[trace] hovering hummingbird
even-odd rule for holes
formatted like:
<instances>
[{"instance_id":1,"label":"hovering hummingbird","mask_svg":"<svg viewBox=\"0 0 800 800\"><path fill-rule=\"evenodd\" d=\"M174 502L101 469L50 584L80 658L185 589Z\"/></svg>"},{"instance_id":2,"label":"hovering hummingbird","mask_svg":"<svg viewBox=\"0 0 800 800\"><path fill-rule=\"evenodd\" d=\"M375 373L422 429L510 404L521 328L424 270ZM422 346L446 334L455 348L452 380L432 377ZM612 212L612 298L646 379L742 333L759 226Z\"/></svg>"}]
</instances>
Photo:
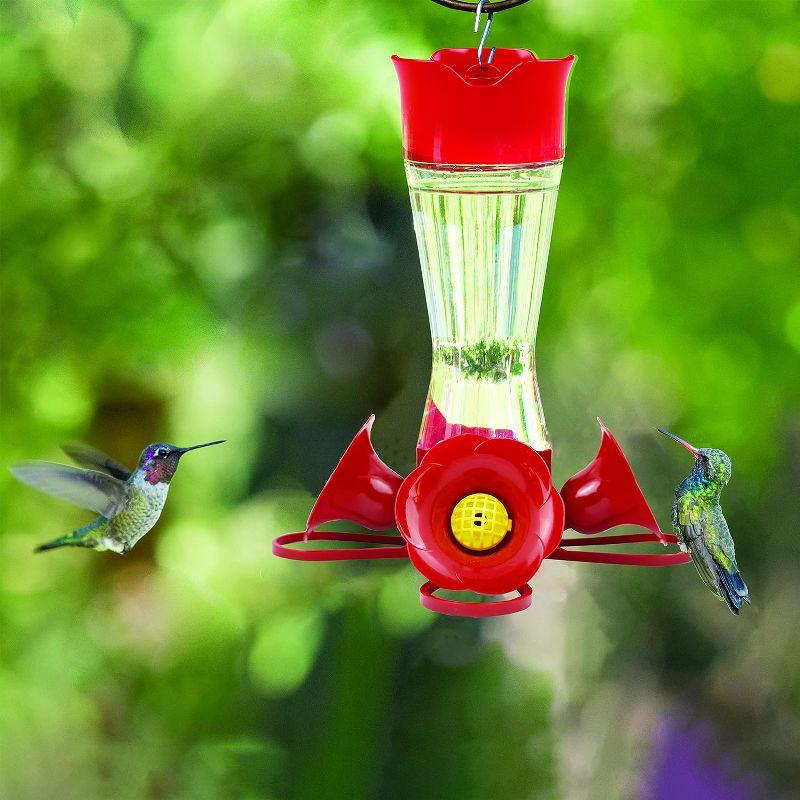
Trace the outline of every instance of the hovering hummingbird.
<instances>
[{"instance_id":1,"label":"hovering hummingbird","mask_svg":"<svg viewBox=\"0 0 800 800\"><path fill-rule=\"evenodd\" d=\"M700 576L711 591L724 601L734 614L738 615L744 602L750 603L749 592L739 572L736 561L734 543L719 502L722 489L728 484L731 476L731 460L722 450L707 448L696 448L677 436L659 428L659 432L676 441L695 456L695 465L691 472L681 483L675 493L676 500L672 508L672 522L681 549L689 552Z\"/></svg>"},{"instance_id":2,"label":"hovering hummingbird","mask_svg":"<svg viewBox=\"0 0 800 800\"><path fill-rule=\"evenodd\" d=\"M224 442L220 440L187 447L180 447L160 442L148 445L141 454L137 467L133 472L123 465L100 451L86 445L72 444L61 447L66 454L85 469L41 461L29 461L10 466L10 470L17 479L45 493L97 512L100 516L82 528L39 546L37 552L67 546L74 546L126 554L156 524L166 501L170 483L177 469L180 458L186 452Z\"/></svg>"}]
</instances>

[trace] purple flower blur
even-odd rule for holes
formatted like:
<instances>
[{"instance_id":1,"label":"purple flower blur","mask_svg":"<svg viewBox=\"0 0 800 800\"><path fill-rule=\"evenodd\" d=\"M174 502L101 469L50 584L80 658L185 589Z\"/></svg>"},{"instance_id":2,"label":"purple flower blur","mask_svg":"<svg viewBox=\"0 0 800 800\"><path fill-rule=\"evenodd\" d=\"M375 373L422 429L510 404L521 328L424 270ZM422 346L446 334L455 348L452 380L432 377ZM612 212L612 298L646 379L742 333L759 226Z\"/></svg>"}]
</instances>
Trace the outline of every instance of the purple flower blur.
<instances>
[{"instance_id":1,"label":"purple flower blur","mask_svg":"<svg viewBox=\"0 0 800 800\"><path fill-rule=\"evenodd\" d=\"M715 740L713 727L710 723L695 724L677 716L672 716L662 720L655 738L653 758L643 783L641 794L642 800L732 800L767 800L767 794L754 774L743 771L732 754L722 754Z\"/></svg>"}]
</instances>

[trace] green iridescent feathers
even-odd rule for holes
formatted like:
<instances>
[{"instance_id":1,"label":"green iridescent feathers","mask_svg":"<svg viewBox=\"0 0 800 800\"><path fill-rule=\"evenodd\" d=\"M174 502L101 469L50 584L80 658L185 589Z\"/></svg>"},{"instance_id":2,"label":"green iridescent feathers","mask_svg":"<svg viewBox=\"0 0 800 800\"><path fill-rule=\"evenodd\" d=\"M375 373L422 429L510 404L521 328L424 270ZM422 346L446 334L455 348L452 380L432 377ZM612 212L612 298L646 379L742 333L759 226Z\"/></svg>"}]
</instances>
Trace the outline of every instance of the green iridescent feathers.
<instances>
[{"instance_id":1,"label":"green iridescent feathers","mask_svg":"<svg viewBox=\"0 0 800 800\"><path fill-rule=\"evenodd\" d=\"M722 490L731 478L731 463L729 457L721 450L709 448L695 448L673 434L660 431L679 443L695 456L695 465L691 472L681 483L676 492L676 498L672 511L673 527L682 547L689 552L700 576L709 589L723 601L734 614L738 615L744 603L750 603L749 592L738 570L733 539L719 502Z\"/></svg>"}]
</instances>

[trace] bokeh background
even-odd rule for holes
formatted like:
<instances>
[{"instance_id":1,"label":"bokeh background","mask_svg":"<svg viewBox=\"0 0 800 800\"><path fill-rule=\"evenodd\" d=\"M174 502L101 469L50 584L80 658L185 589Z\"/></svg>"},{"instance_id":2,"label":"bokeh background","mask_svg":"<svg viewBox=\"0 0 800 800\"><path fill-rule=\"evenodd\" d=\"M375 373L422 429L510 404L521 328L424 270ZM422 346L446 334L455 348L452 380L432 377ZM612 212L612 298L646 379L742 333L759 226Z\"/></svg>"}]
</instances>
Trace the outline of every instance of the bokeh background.
<instances>
[{"instance_id":1,"label":"bokeh background","mask_svg":"<svg viewBox=\"0 0 800 800\"><path fill-rule=\"evenodd\" d=\"M400 472L411 464L429 369L427 320L401 160L398 96L390 54L424 57L440 46L474 46L470 17L421 0L105 0L11 0L3 3L0 36L2 225L2 465L21 458L59 459L59 441L85 439L131 464L149 440L229 442L185 459L159 526L126 557L70 550L33 557L32 546L78 526L90 516L0 476L0 797L4 800L225 800L402 800L772 799L792 796L800 782L800 594L797 565L800 464L800 8L795 0L538 0L496 17L491 44L532 47L541 56L579 55L571 86L568 144L538 342L539 377L561 481L591 459L598 441L597 414L619 435L665 527L673 488L690 466L683 451L653 433L655 424L730 452L735 477L723 499L754 604L737 620L709 595L691 568L655 570L547 563L536 577L531 610L492 622L438 618L417 606L418 575L399 565L302 565L271 557L271 536L301 527L312 500L355 430L374 411L376 449Z\"/></svg>"}]
</instances>

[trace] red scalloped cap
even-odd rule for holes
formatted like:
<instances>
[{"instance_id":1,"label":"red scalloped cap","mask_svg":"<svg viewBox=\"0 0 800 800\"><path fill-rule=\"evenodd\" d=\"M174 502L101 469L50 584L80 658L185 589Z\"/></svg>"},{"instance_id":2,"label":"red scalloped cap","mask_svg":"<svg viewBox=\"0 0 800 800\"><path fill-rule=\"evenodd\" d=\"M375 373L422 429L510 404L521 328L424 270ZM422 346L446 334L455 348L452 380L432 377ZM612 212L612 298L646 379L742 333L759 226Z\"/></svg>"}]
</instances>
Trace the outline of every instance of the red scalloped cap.
<instances>
[{"instance_id":1,"label":"red scalloped cap","mask_svg":"<svg viewBox=\"0 0 800 800\"><path fill-rule=\"evenodd\" d=\"M574 56L558 59L539 59L529 50L497 48L492 64L481 68L477 61L477 49L441 49L425 60L392 57L400 82L404 154L407 159L426 163L457 164L526 164L551 162L563 158L564 150L566 92Z\"/></svg>"}]
</instances>

